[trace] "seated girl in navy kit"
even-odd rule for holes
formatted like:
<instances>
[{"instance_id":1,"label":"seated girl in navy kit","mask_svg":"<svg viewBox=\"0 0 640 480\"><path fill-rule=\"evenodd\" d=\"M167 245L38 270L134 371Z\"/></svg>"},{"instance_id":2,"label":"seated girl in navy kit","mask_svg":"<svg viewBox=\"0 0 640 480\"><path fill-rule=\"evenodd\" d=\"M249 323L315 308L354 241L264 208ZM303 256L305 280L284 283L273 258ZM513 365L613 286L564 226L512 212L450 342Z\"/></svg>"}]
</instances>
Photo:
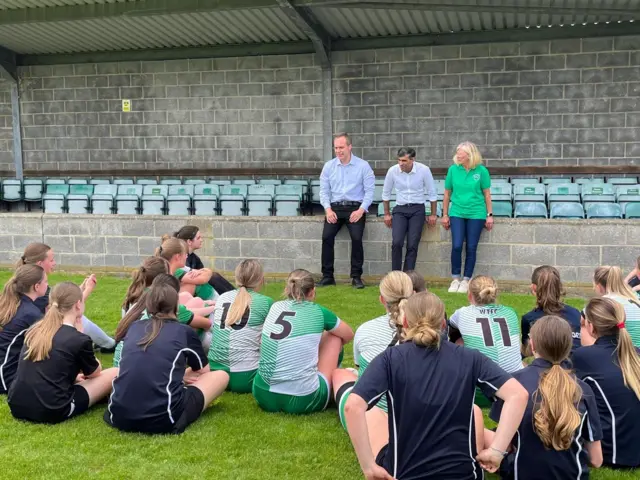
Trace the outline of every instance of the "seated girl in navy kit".
<instances>
[{"instance_id":1,"label":"seated girl in navy kit","mask_svg":"<svg viewBox=\"0 0 640 480\"><path fill-rule=\"evenodd\" d=\"M591 299L586 307L581 336L583 347L576 350L571 358L577 375L592 388L600 415L603 433L602 444L604 464L610 467L640 467L640 387L640 358L636 349L626 328L624 308L618 301L604 297Z\"/></svg>"},{"instance_id":2,"label":"seated girl in navy kit","mask_svg":"<svg viewBox=\"0 0 640 480\"><path fill-rule=\"evenodd\" d=\"M570 370L567 360L571 351L572 343L570 326L563 318L556 316L545 316L537 320L531 331L529 340L535 359L528 367L512 374L529 392L529 402L513 444L515 450L502 465L500 478L526 480L571 478L582 480L590 478L587 463L597 468L602 464L601 431L599 414L593 392L589 386L576 378ZM490 417L498 422L503 406L502 401L497 401L492 407ZM490 445L495 433L485 429L484 441Z\"/></svg>"},{"instance_id":3,"label":"seated girl in navy kit","mask_svg":"<svg viewBox=\"0 0 640 480\"><path fill-rule=\"evenodd\" d=\"M565 295L559 272L555 267L544 265L536 268L533 272L531 279L531 291L536 297L536 306L534 309L522 316L521 328L523 352L523 356L530 356L531 352L527 348L531 328L538 319L546 315L556 315L566 320L571 327L573 343L572 350L573 351L580 346L580 332L581 328L580 323L581 315L580 311L568 305L562 303L562 297Z\"/></svg>"},{"instance_id":4,"label":"seated girl in navy kit","mask_svg":"<svg viewBox=\"0 0 640 480\"><path fill-rule=\"evenodd\" d=\"M41 267L34 265L23 265L16 270L14 274L5 285L0 298L0 393L6 394L16 374L20 354L24 341L24 335L29 328L42 318L43 314L34 302L38 298L45 294L48 288L47 276Z\"/></svg>"},{"instance_id":5,"label":"seated girl in navy kit","mask_svg":"<svg viewBox=\"0 0 640 480\"><path fill-rule=\"evenodd\" d=\"M480 352L442 340L442 330L445 326L444 303L432 293L422 292L410 296L403 310L404 343L385 350L372 361L357 382L346 403L345 412L347 428L365 478L390 480L394 478L471 480L481 477L480 466L494 472L500 464L505 452L519 425L527 403L527 392L516 380ZM505 402L499 425L493 442L476 456L476 429L482 432L483 427L474 421L474 399L476 386L489 389ZM374 430L369 437L366 413L369 407L380 399L385 394L389 411L389 444L382 448Z\"/></svg>"},{"instance_id":6,"label":"seated girl in navy kit","mask_svg":"<svg viewBox=\"0 0 640 480\"><path fill-rule=\"evenodd\" d=\"M179 323L176 317L178 305L178 280L170 277L176 284L171 286L168 282L154 283L144 300L149 318L131 324L126 335L120 365L120 373L113 383L113 391L104 418L107 423L123 431L139 432L153 434L172 433L179 434L195 421L213 400L223 393L229 381L229 375L222 371L210 372L208 361L197 333L189 326ZM187 380L184 376L188 368L192 369ZM185 387L185 379L191 384Z\"/></svg>"},{"instance_id":7,"label":"seated girl in navy kit","mask_svg":"<svg viewBox=\"0 0 640 480\"><path fill-rule=\"evenodd\" d=\"M48 310L43 319L30 328L26 333L23 348L20 356L17 374L8 392L8 404L14 418L40 423L59 423L82 413L109 394L113 380L119 371L116 367L102 371L100 363L95 357L91 339L82 333L82 318L84 310L83 293L76 284L65 282L55 286L51 292Z\"/></svg>"}]
</instances>

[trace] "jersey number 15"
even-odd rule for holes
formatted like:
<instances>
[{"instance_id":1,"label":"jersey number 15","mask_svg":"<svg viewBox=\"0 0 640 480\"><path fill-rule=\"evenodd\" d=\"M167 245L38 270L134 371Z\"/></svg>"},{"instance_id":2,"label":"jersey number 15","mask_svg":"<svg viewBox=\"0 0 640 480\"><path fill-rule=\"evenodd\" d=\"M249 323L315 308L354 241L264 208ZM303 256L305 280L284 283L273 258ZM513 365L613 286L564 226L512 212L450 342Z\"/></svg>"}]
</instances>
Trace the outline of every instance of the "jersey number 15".
<instances>
[{"instance_id":1,"label":"jersey number 15","mask_svg":"<svg viewBox=\"0 0 640 480\"><path fill-rule=\"evenodd\" d=\"M475 322L481 324L485 345L485 346L490 347L494 346L494 341L491 326L491 321L498 324L500 329L502 339L504 347L510 347L512 345L506 318L501 317L490 319L486 317L477 317Z\"/></svg>"}]
</instances>

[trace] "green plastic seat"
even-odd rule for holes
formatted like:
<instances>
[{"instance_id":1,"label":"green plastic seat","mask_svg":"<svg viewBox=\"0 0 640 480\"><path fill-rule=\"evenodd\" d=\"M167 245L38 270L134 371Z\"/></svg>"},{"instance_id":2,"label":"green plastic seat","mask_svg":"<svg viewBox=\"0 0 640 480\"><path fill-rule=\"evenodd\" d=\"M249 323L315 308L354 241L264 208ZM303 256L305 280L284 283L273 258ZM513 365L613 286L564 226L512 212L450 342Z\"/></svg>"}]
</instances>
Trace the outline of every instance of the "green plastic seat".
<instances>
[{"instance_id":1,"label":"green plastic seat","mask_svg":"<svg viewBox=\"0 0 640 480\"><path fill-rule=\"evenodd\" d=\"M299 216L301 209L301 198L300 194L282 194L276 193L274 200L274 212L276 216ZM283 187L288 185L282 185Z\"/></svg>"},{"instance_id":2,"label":"green plastic seat","mask_svg":"<svg viewBox=\"0 0 640 480\"><path fill-rule=\"evenodd\" d=\"M522 201L515 204L514 215L515 218L548 218L548 214L546 204L542 202Z\"/></svg>"},{"instance_id":3,"label":"green plastic seat","mask_svg":"<svg viewBox=\"0 0 640 480\"><path fill-rule=\"evenodd\" d=\"M565 201L553 203L550 207L550 218L555 219L555 218L572 219L583 219L585 215L584 208L582 204L578 202L566 202Z\"/></svg>"},{"instance_id":4,"label":"green plastic seat","mask_svg":"<svg viewBox=\"0 0 640 480\"><path fill-rule=\"evenodd\" d=\"M245 212L245 202L246 194L228 193L224 193L224 190L228 187L232 187L236 188L243 187L248 187L245 185L237 185L233 186L229 185L230 186L223 186L219 199L220 211L222 216L243 216Z\"/></svg>"},{"instance_id":5,"label":"green plastic seat","mask_svg":"<svg viewBox=\"0 0 640 480\"><path fill-rule=\"evenodd\" d=\"M553 183L548 185L547 190L547 197L550 204L556 202L579 202L581 201L579 185L574 183Z\"/></svg>"},{"instance_id":6,"label":"green plastic seat","mask_svg":"<svg viewBox=\"0 0 640 480\"><path fill-rule=\"evenodd\" d=\"M546 192L545 185L540 183L519 183L514 185L514 203L525 202L545 202Z\"/></svg>"},{"instance_id":7,"label":"green plastic seat","mask_svg":"<svg viewBox=\"0 0 640 480\"><path fill-rule=\"evenodd\" d=\"M511 218L513 215L513 207L510 201L509 202L505 201L492 201L493 213L494 217L500 217Z\"/></svg>"},{"instance_id":8,"label":"green plastic seat","mask_svg":"<svg viewBox=\"0 0 640 480\"><path fill-rule=\"evenodd\" d=\"M606 203L603 202L599 203L592 203L585 206L586 215L588 219L594 218L615 219L622 218L622 210L619 204L611 203Z\"/></svg>"},{"instance_id":9,"label":"green plastic seat","mask_svg":"<svg viewBox=\"0 0 640 480\"><path fill-rule=\"evenodd\" d=\"M256 180L252 179L248 179L244 178L246 179L233 179L231 182L232 185L247 185L247 186L256 184Z\"/></svg>"},{"instance_id":10,"label":"green plastic seat","mask_svg":"<svg viewBox=\"0 0 640 480\"><path fill-rule=\"evenodd\" d=\"M247 197L247 212L248 216L271 216L273 209L272 205L273 203L273 195L269 194L257 194L249 193ZM254 185L257 186L269 186L273 187L273 185Z\"/></svg>"}]
</instances>

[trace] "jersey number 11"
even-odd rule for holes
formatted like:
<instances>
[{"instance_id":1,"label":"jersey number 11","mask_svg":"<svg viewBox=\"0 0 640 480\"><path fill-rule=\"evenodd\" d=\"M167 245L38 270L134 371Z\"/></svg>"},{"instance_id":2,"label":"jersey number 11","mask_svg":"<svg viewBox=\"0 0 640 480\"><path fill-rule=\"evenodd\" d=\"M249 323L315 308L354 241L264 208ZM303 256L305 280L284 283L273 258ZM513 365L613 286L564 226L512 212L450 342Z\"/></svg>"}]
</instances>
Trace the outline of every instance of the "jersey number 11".
<instances>
[{"instance_id":1,"label":"jersey number 11","mask_svg":"<svg viewBox=\"0 0 640 480\"><path fill-rule=\"evenodd\" d=\"M491 326L491 321L496 322L499 326L504 347L510 347L512 345L506 318L501 317L490 319L486 317L476 318L476 322L481 324L485 344L488 348L494 346L494 341Z\"/></svg>"}]
</instances>

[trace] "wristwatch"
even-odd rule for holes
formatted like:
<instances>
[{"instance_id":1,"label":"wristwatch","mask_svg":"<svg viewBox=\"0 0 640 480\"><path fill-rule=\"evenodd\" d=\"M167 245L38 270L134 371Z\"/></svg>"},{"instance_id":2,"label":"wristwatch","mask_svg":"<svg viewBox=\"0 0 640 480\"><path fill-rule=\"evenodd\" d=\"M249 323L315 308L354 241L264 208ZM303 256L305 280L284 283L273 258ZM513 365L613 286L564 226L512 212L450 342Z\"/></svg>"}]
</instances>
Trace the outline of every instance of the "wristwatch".
<instances>
[{"instance_id":1,"label":"wristwatch","mask_svg":"<svg viewBox=\"0 0 640 480\"><path fill-rule=\"evenodd\" d=\"M487 216L492 217L493 217L493 213L489 212L491 213L487 213Z\"/></svg>"}]
</instances>

